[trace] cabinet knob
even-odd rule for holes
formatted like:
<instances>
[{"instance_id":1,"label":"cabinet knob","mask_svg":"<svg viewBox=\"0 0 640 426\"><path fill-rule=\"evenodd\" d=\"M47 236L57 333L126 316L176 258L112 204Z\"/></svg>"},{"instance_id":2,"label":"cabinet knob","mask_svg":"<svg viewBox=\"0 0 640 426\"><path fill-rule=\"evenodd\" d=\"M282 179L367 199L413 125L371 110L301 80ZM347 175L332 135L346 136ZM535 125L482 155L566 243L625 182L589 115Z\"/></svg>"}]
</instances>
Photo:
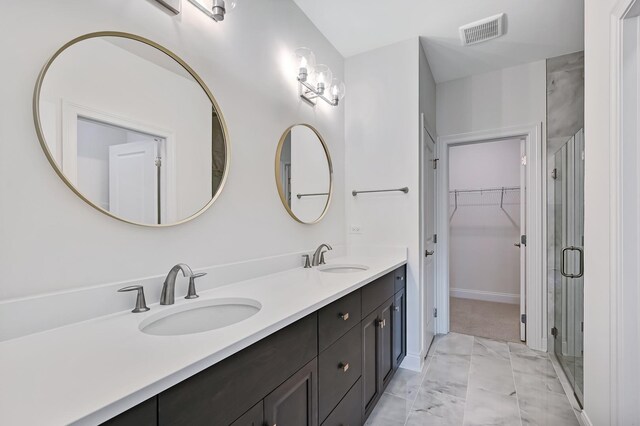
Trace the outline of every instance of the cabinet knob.
<instances>
[{"instance_id":1,"label":"cabinet knob","mask_svg":"<svg viewBox=\"0 0 640 426\"><path fill-rule=\"evenodd\" d=\"M398 312L400 309L400 307L398 306L394 306L393 310L396 312Z\"/></svg>"},{"instance_id":2,"label":"cabinet knob","mask_svg":"<svg viewBox=\"0 0 640 426\"><path fill-rule=\"evenodd\" d=\"M348 312L346 313L340 313L339 316L342 320L347 321L349 318L349 314Z\"/></svg>"},{"instance_id":3,"label":"cabinet knob","mask_svg":"<svg viewBox=\"0 0 640 426\"><path fill-rule=\"evenodd\" d=\"M384 319L382 320L378 320L378 324L380 328L384 328L386 325L386 320Z\"/></svg>"},{"instance_id":4,"label":"cabinet knob","mask_svg":"<svg viewBox=\"0 0 640 426\"><path fill-rule=\"evenodd\" d=\"M399 276L398 275L397 280L403 281L404 280L404 276Z\"/></svg>"},{"instance_id":5,"label":"cabinet knob","mask_svg":"<svg viewBox=\"0 0 640 426\"><path fill-rule=\"evenodd\" d=\"M350 366L349 363L340 363L338 367L340 369L344 372L347 372Z\"/></svg>"}]
</instances>

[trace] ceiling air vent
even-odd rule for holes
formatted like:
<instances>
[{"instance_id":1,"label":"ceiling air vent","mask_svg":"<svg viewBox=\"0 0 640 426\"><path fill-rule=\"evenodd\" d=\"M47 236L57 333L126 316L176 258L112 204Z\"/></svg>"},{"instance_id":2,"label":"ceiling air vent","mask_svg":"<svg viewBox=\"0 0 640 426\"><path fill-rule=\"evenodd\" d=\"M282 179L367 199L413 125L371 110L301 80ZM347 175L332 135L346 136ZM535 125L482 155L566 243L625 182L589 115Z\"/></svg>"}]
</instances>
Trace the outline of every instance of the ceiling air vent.
<instances>
[{"instance_id":1,"label":"ceiling air vent","mask_svg":"<svg viewBox=\"0 0 640 426\"><path fill-rule=\"evenodd\" d=\"M459 29L462 42L463 45L470 45L479 43L494 39L503 35L506 33L506 15L503 13L480 20L463 26Z\"/></svg>"}]
</instances>

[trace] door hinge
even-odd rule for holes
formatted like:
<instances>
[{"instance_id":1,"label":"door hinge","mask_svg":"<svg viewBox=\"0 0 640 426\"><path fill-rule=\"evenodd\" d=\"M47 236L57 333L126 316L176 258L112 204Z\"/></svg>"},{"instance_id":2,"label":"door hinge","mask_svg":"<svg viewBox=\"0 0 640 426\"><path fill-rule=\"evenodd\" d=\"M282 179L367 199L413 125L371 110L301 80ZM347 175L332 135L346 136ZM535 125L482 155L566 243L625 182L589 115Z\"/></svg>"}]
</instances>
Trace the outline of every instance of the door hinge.
<instances>
[{"instance_id":1,"label":"door hinge","mask_svg":"<svg viewBox=\"0 0 640 426\"><path fill-rule=\"evenodd\" d=\"M438 240L437 235L438 234L434 234L433 239L434 244L437 244L437 238Z\"/></svg>"},{"instance_id":2,"label":"door hinge","mask_svg":"<svg viewBox=\"0 0 640 426\"><path fill-rule=\"evenodd\" d=\"M551 173L551 175L552 179L556 180L558 177L558 172L557 168L554 168Z\"/></svg>"},{"instance_id":3,"label":"door hinge","mask_svg":"<svg viewBox=\"0 0 640 426\"><path fill-rule=\"evenodd\" d=\"M554 327L551 329L551 333L554 338L557 338L558 334L558 329L555 327Z\"/></svg>"},{"instance_id":4,"label":"door hinge","mask_svg":"<svg viewBox=\"0 0 640 426\"><path fill-rule=\"evenodd\" d=\"M433 169L437 169L438 167L438 163L439 159L437 158L433 160Z\"/></svg>"},{"instance_id":5,"label":"door hinge","mask_svg":"<svg viewBox=\"0 0 640 426\"><path fill-rule=\"evenodd\" d=\"M527 237L526 235L522 235L521 238L521 245L522 245L526 246L527 244Z\"/></svg>"},{"instance_id":6,"label":"door hinge","mask_svg":"<svg viewBox=\"0 0 640 426\"><path fill-rule=\"evenodd\" d=\"M522 314L521 317L521 323L526 324L526 314Z\"/></svg>"},{"instance_id":7,"label":"door hinge","mask_svg":"<svg viewBox=\"0 0 640 426\"><path fill-rule=\"evenodd\" d=\"M584 322L581 322L581 332L584 332Z\"/></svg>"},{"instance_id":8,"label":"door hinge","mask_svg":"<svg viewBox=\"0 0 640 426\"><path fill-rule=\"evenodd\" d=\"M438 315L437 308L434 308L433 310L433 314L436 319Z\"/></svg>"}]
</instances>

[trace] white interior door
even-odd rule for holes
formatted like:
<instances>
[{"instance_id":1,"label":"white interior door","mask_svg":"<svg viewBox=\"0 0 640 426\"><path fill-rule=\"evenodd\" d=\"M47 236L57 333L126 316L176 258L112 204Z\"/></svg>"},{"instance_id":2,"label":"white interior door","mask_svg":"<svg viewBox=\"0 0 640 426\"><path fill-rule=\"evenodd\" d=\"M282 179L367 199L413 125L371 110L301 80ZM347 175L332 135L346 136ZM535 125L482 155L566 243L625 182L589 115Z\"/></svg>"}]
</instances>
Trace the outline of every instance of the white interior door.
<instances>
[{"instance_id":1,"label":"white interior door","mask_svg":"<svg viewBox=\"0 0 640 426\"><path fill-rule=\"evenodd\" d=\"M118 216L134 222L143 223L160 223L159 210L159 188L158 169L156 163L158 156L158 143L154 141L145 141L109 146L109 211Z\"/></svg>"},{"instance_id":2,"label":"white interior door","mask_svg":"<svg viewBox=\"0 0 640 426\"><path fill-rule=\"evenodd\" d=\"M526 148L526 140L521 140L520 144L521 158L522 160L520 170L520 232L521 238L518 244L520 244L520 319L520 341L526 342L526 321L522 320L526 318L526 237L526 187L526 169L527 165Z\"/></svg>"},{"instance_id":3,"label":"white interior door","mask_svg":"<svg viewBox=\"0 0 640 426\"><path fill-rule=\"evenodd\" d=\"M423 208L422 227L423 233L421 237L423 250L423 291L425 314L425 341L428 350L435 334L435 320L436 280L436 207L436 171L435 152L436 144L426 128L423 120L422 133L423 156L422 167L422 186Z\"/></svg>"}]
</instances>

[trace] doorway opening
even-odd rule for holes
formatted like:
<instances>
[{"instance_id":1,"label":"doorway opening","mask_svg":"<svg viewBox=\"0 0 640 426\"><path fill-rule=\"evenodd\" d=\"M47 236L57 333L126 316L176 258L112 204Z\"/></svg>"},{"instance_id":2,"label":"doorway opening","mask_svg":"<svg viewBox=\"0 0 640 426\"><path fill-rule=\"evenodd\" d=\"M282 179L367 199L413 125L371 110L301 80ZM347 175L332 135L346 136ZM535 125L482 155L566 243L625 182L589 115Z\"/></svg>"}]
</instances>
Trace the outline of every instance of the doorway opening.
<instances>
[{"instance_id":1,"label":"doorway opening","mask_svg":"<svg viewBox=\"0 0 640 426\"><path fill-rule=\"evenodd\" d=\"M518 138L512 138L454 145L449 148L449 188L448 192L450 312L450 331L499 340L518 342L527 340L524 319L526 299L526 230L526 172L525 140Z\"/></svg>"}]
</instances>

